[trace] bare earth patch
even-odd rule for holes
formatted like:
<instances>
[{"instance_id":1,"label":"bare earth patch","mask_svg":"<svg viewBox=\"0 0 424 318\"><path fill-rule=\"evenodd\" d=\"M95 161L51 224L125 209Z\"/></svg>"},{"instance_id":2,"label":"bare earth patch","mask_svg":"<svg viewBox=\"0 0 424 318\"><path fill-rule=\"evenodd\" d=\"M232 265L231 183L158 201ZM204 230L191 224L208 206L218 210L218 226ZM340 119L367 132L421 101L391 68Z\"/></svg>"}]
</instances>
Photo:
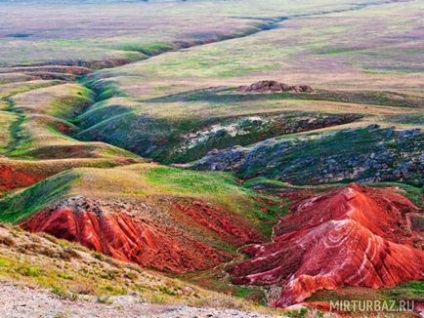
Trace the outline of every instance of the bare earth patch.
<instances>
[{"instance_id":1,"label":"bare earth patch","mask_svg":"<svg viewBox=\"0 0 424 318\"><path fill-rule=\"evenodd\" d=\"M45 291L37 290L8 282L4 282L0 284L0 316L10 318L26 318L31 317L60 318L77 318L82 317L89 318L100 317L104 318L129 317L179 317L183 318L188 317L254 317L258 318L263 317L274 317L270 315L259 314L252 312L248 313L236 310L207 308L197 308L185 306L171 306L159 305L142 302L139 297L131 295L119 296L113 296L107 299L107 304L99 303L95 297L86 295L85 299L75 301L62 299Z\"/></svg>"}]
</instances>

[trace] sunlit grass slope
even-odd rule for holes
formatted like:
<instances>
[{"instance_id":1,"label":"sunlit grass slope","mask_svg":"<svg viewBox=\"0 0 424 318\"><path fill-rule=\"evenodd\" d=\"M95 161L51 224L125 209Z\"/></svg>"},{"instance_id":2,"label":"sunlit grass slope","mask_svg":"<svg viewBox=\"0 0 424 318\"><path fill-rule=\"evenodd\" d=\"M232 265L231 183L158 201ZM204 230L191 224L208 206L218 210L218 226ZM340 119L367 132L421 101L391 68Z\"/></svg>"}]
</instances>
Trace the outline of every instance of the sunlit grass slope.
<instances>
[{"instance_id":1,"label":"sunlit grass slope","mask_svg":"<svg viewBox=\"0 0 424 318\"><path fill-rule=\"evenodd\" d=\"M229 175L219 173L197 172L150 164L139 164L109 169L87 168L71 169L56 175L14 194L9 195L0 201L0 220L15 223L21 221L33 213L40 211L49 205L65 198L77 195L107 199L111 198L120 199L135 199L151 201L160 204L160 197L189 198L202 200L216 204L223 207L236 214L240 215L254 224L259 225L259 221L255 214L255 204L253 197L257 194L238 185L238 181Z\"/></svg>"}]
</instances>

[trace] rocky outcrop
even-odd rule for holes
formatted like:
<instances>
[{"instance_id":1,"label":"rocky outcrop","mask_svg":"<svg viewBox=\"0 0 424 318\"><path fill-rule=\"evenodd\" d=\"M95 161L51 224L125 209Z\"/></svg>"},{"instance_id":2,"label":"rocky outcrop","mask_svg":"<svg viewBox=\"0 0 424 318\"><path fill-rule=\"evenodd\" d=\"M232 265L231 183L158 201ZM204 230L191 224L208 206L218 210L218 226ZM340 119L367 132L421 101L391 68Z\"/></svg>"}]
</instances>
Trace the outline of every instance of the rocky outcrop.
<instances>
[{"instance_id":1,"label":"rocky outcrop","mask_svg":"<svg viewBox=\"0 0 424 318\"><path fill-rule=\"evenodd\" d=\"M192 158L201 158L201 154L206 155L208 150L214 149L215 146L220 148L238 143L243 146L272 137L341 125L353 122L362 118L362 115L352 114L312 114L296 112L297 113L289 113L255 116L245 116L234 118L224 119L219 122L188 133L179 135L182 139L178 147L173 150L173 152L178 161L187 161L187 157Z\"/></svg>"},{"instance_id":2,"label":"rocky outcrop","mask_svg":"<svg viewBox=\"0 0 424 318\"><path fill-rule=\"evenodd\" d=\"M285 92L290 91L298 93L305 92L312 92L313 90L311 86L307 85L290 85L276 81L270 80L264 80L253 83L249 86L240 86L238 89L239 92L247 93L254 92L260 93L267 92Z\"/></svg>"},{"instance_id":3,"label":"rocky outcrop","mask_svg":"<svg viewBox=\"0 0 424 318\"><path fill-rule=\"evenodd\" d=\"M268 139L249 148L237 147L212 151L191 166L200 170L234 171L243 178L249 178L260 176L268 177L296 184L321 184L330 182L349 181L372 182L391 181L404 182L417 186L424 186L424 135L419 129L403 130L396 130L391 128L383 129L375 125L364 128L342 130L336 133L332 132L310 137L281 139Z\"/></svg>"},{"instance_id":4,"label":"rocky outcrop","mask_svg":"<svg viewBox=\"0 0 424 318\"><path fill-rule=\"evenodd\" d=\"M217 247L215 243L220 239L236 247L253 242L263 242L264 238L257 234L246 222L237 217L232 219L230 213L221 208L200 201L190 202L183 200L173 200L167 205L166 212L158 207L152 207L147 202L123 200L104 200L87 198L82 196L76 196L59 202L30 218L25 220L21 225L24 229L34 232L46 232L56 237L79 243L91 249L113 257L122 261L133 262L143 266L166 272L177 273L183 273L195 270L205 270L231 260L233 255Z\"/></svg>"},{"instance_id":5,"label":"rocky outcrop","mask_svg":"<svg viewBox=\"0 0 424 318\"><path fill-rule=\"evenodd\" d=\"M374 189L354 184L348 187L329 194L303 201L296 207L296 212L284 218L274 227L273 243L248 246L243 250L253 258L233 267L228 270L235 284L269 285L276 284L283 286L282 295L272 303L276 306L282 307L303 301L317 291L323 289L332 290L346 286L356 286L374 288L392 287L401 282L424 279L424 252L414 247L413 242L422 241L421 233L412 231L408 224L408 213L418 210L409 200L390 189Z\"/></svg>"}]
</instances>

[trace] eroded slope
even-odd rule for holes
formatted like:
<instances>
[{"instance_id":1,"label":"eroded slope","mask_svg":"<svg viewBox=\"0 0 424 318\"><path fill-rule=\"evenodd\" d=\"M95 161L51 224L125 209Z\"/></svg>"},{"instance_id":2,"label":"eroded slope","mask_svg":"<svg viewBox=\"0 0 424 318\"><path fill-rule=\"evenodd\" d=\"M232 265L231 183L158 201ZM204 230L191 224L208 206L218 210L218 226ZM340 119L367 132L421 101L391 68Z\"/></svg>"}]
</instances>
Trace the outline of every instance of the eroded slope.
<instances>
[{"instance_id":1,"label":"eroded slope","mask_svg":"<svg viewBox=\"0 0 424 318\"><path fill-rule=\"evenodd\" d=\"M261 220L252 212L255 208L254 192L243 189L237 185L235 180L225 175L202 174L147 164L129 166L125 168L103 169L76 169L50 178L14 195L7 196L0 204L2 220L21 224L22 228L35 232L46 232L57 237L80 243L92 249L122 260L167 272L180 273L196 270L208 269L236 258L235 250L246 244L257 243L266 241L265 231Z\"/></svg>"},{"instance_id":2,"label":"eroded slope","mask_svg":"<svg viewBox=\"0 0 424 318\"><path fill-rule=\"evenodd\" d=\"M420 248L423 241L422 233L410 228L410 216L418 212L417 207L410 201L392 189L375 189L354 184L346 188L328 194L303 201L292 214L281 219L274 229L273 242L268 244L248 246L243 250L253 258L229 269L234 283L241 284L267 285L276 284L281 285L283 289L281 296L272 303L276 306L282 307L295 303L302 302L317 291L323 289L332 290L347 286L369 287L374 289L394 286L407 280L420 280L424 278L424 253Z\"/></svg>"}]
</instances>

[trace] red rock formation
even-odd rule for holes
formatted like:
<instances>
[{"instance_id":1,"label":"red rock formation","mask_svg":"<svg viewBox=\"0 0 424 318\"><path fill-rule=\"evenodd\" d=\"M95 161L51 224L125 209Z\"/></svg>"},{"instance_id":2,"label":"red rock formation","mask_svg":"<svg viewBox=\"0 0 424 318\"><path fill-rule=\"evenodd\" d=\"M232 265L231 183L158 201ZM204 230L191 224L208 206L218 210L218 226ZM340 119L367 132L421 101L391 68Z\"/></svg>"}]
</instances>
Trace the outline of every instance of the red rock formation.
<instances>
[{"instance_id":1,"label":"red rock formation","mask_svg":"<svg viewBox=\"0 0 424 318\"><path fill-rule=\"evenodd\" d=\"M77 159L73 160L71 157L69 161L64 160L60 162L52 160L40 161L36 162L32 161L15 161L0 157L0 192L13 190L30 186L45 179L62 171L76 167L82 167L91 166L91 162ZM116 158L111 159L106 159L111 166L122 166L140 162L139 160L131 158Z\"/></svg>"},{"instance_id":2,"label":"red rock formation","mask_svg":"<svg viewBox=\"0 0 424 318\"><path fill-rule=\"evenodd\" d=\"M235 283L260 285L279 284L284 288L280 298L274 301L272 305L281 307L301 302L320 289L333 290L347 285L374 288L390 287L404 281L424 279L424 252L414 248L412 242L420 234L412 232L407 225L406 214L417 209L409 200L391 190L373 189L357 185L352 185L337 192L304 201L298 206L296 212L284 218L275 226L273 242L268 244L248 246L243 250L254 258L229 269Z\"/></svg>"},{"instance_id":3,"label":"red rock formation","mask_svg":"<svg viewBox=\"0 0 424 318\"><path fill-rule=\"evenodd\" d=\"M179 201L175 203L176 210L180 216L179 220L190 225L194 222L197 224L196 227L202 226L204 230L208 229L221 239L234 246L239 247L243 245L260 242L264 242L265 238L254 231L251 225L250 225L241 217L233 214L220 207L196 200L192 202L187 202ZM187 218L181 218L182 214L183 213ZM175 213L174 217L178 217ZM206 231L202 231L206 234Z\"/></svg>"},{"instance_id":4,"label":"red rock formation","mask_svg":"<svg viewBox=\"0 0 424 318\"><path fill-rule=\"evenodd\" d=\"M194 240L181 233L177 233L171 227L161 229L154 225L134 219L123 213L117 213L113 215L99 215L93 212L86 211L78 212L65 208L50 212L44 211L22 225L22 227L33 232L45 232L57 237L80 243L89 248L123 261L134 262L146 267L149 267L168 272L181 273L193 270L198 270L210 268L230 259L230 255L212 248L206 244Z\"/></svg>"},{"instance_id":5,"label":"red rock formation","mask_svg":"<svg viewBox=\"0 0 424 318\"><path fill-rule=\"evenodd\" d=\"M18 188L25 187L29 186L41 180L42 178L38 176L30 175L24 171L6 164L0 164L0 191L6 191Z\"/></svg>"},{"instance_id":6,"label":"red rock formation","mask_svg":"<svg viewBox=\"0 0 424 318\"><path fill-rule=\"evenodd\" d=\"M89 248L121 260L136 263L143 266L167 272L180 273L196 270L208 269L232 259L232 255L209 244L204 238L208 234L203 230L210 230L225 241L237 242L237 246L249 243L261 241L260 237L249 229L244 233L243 223L232 225L230 220L218 219L212 216L214 207L210 206L206 209L199 209L195 211L196 207L207 207L205 203L199 201L193 205L186 203L171 203L170 210L166 213L177 214L183 214L189 217L194 223L184 231L180 224L181 218L169 218L159 209L154 211L155 219L142 211L144 203L139 202L128 208L125 202L113 203L104 200L100 202L80 197L74 197L66 200L49 209L45 210L26 220L21 225L24 229L34 232L45 232L60 238L79 243ZM222 217L225 213L223 209L217 208ZM192 233L197 233L200 237Z\"/></svg>"}]
</instances>

